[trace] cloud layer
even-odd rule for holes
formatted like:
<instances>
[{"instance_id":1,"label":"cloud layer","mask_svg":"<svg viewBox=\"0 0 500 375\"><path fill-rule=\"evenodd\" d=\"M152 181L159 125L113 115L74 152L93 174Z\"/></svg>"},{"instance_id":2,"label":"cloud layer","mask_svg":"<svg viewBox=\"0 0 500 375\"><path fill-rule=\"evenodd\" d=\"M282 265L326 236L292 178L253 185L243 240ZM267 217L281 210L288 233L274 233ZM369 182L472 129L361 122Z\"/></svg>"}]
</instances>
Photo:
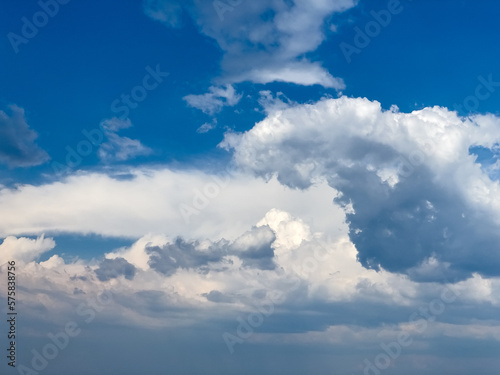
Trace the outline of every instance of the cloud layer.
<instances>
[{"instance_id":1,"label":"cloud layer","mask_svg":"<svg viewBox=\"0 0 500 375\"><path fill-rule=\"evenodd\" d=\"M271 208L275 207L300 215L315 225L316 230L325 231L332 227L332 221L338 227L342 227L344 212L332 204L332 190L325 184L304 192L284 188L276 180L269 183L235 172L214 175L197 170L176 171L168 168L149 169L139 168L109 174L101 173L77 174L58 181L37 186L22 185L9 189L0 189L0 210L5 214L0 217L0 236L61 232L85 234L89 233L138 239L148 233L195 238L221 238L234 239L256 222Z\"/></svg>"},{"instance_id":2,"label":"cloud layer","mask_svg":"<svg viewBox=\"0 0 500 375\"><path fill-rule=\"evenodd\" d=\"M381 109L380 104L366 99L327 99L307 106L272 98L262 92L267 118L245 133L227 133L221 146L233 151L234 168L218 175L196 170L134 168L112 173L79 173L55 182L37 186L27 185L0 189L0 231L5 239L0 248L5 258L19 260L29 332L34 337L45 336L46 327L71 319L96 320L97 324L86 328L90 338L102 337L102 326L146 330L151 336L182 337L188 332L196 332L201 351L217 346L220 355L250 356L249 351L276 346L287 350L321 348L352 356L343 362L344 372L360 371L388 345L402 335L410 340L393 371L418 363L424 352L427 363L446 370L444 347L459 351L472 342L483 350L498 348L498 308L500 304L498 265L499 184L470 151L479 147L496 152L500 138L500 119L491 115L462 118L445 108L435 107L409 113ZM39 255L54 248L56 242L42 233L95 233L136 239L132 246L109 250L101 259L64 261L57 253L44 262L37 261ZM242 321L252 327L249 335L240 334ZM27 238L28 233L40 235L37 239Z\"/></svg>"}]
</instances>

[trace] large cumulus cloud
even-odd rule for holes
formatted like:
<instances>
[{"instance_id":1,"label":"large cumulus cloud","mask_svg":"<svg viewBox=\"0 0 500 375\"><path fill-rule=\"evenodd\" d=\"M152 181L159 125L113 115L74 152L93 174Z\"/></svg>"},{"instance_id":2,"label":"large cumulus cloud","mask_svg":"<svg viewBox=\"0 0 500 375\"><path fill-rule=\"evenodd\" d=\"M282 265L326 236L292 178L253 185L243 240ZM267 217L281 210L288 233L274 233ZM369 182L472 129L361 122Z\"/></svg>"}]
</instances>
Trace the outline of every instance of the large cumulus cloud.
<instances>
[{"instance_id":1,"label":"large cumulus cloud","mask_svg":"<svg viewBox=\"0 0 500 375\"><path fill-rule=\"evenodd\" d=\"M500 119L491 115L459 118L456 113L440 107L427 108L409 113L399 113L396 107L388 111L382 110L378 102L343 97L338 99L324 100L312 105L292 106L288 109L271 112L266 119L244 134L227 133L221 146L234 151L235 162L241 167L268 179L275 175L282 184L303 190L321 180L327 180L329 185L335 189L335 201L345 207L351 238L358 251L358 258L365 267L378 269L382 267L393 272L405 272L419 280L431 280L464 279L476 271L489 276L500 274L499 228L500 218L500 187L498 181L491 180L469 152L469 148L479 146L490 149L500 142Z\"/></svg>"}]
</instances>

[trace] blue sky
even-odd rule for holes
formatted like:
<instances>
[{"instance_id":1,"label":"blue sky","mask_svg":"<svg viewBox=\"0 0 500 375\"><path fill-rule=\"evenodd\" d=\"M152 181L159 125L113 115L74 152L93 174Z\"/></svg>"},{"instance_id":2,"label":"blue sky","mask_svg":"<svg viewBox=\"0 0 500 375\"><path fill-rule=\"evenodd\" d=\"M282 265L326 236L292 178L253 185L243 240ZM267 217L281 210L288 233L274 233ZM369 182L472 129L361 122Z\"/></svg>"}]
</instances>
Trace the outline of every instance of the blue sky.
<instances>
[{"instance_id":1,"label":"blue sky","mask_svg":"<svg viewBox=\"0 0 500 375\"><path fill-rule=\"evenodd\" d=\"M6 4L0 15L0 252L3 275L8 261L15 260L18 268L19 310L25 317L19 325L16 368L3 363L6 373L32 374L37 373L88 375L101 373L134 375L140 373L289 374L496 374L499 363L500 255L498 251L500 216L500 88L498 2L461 0L358 0L144 0L89 2L74 0L44 0ZM69 338L51 358L52 335Z\"/></svg>"}]
</instances>

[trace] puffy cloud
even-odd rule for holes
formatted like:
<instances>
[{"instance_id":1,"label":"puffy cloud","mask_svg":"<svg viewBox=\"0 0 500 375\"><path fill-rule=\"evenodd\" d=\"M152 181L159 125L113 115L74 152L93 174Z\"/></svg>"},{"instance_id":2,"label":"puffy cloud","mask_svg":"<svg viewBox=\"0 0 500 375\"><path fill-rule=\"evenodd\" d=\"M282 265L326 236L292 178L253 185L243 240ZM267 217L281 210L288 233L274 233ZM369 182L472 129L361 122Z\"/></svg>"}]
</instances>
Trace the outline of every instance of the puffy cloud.
<instances>
[{"instance_id":1,"label":"puffy cloud","mask_svg":"<svg viewBox=\"0 0 500 375\"><path fill-rule=\"evenodd\" d=\"M34 130L30 129L25 117L24 110L21 108L13 105L9 107L10 111L10 115L3 111L0 111L0 163L6 164L10 167L26 167L35 166L43 163L50 159L47 153L34 143L38 135Z\"/></svg>"},{"instance_id":2,"label":"puffy cloud","mask_svg":"<svg viewBox=\"0 0 500 375\"><path fill-rule=\"evenodd\" d=\"M289 82L304 85L312 85L317 84L341 90L344 86L343 80L334 77L317 62L312 62L304 56L313 51L325 40L324 25L326 19L333 14L346 11L356 5L356 0L316 0L312 1L302 0L289 1L281 0L235 1L231 2L215 1L184 1L164 0L155 2L155 11L146 9L146 14L155 14L154 19L165 18L168 26L173 13L168 9L182 4L198 25L202 33L216 40L224 53L222 64L224 75L220 81L232 83L247 81L266 83L277 81ZM165 7L164 16L157 15Z\"/></svg>"},{"instance_id":3,"label":"puffy cloud","mask_svg":"<svg viewBox=\"0 0 500 375\"><path fill-rule=\"evenodd\" d=\"M234 158L239 166L267 179L276 176L281 183L293 188L305 189L324 179L337 191L336 202L345 208L350 230L349 234L359 253L358 257L365 267L407 273L419 280L443 280L469 277L474 271L487 275L499 275L500 255L498 251L500 215L500 186L498 181L490 179L469 153L469 147L480 146L490 149L500 142L500 119L491 115L459 118L456 113L443 108L435 107L409 113L399 113L395 108L384 112L378 103L367 100L343 98L323 100L313 105L290 105L288 109L271 111L266 119L244 134L227 133L221 146L234 151Z\"/></svg>"},{"instance_id":4,"label":"puffy cloud","mask_svg":"<svg viewBox=\"0 0 500 375\"><path fill-rule=\"evenodd\" d=\"M201 110L207 114L212 115L221 111L224 106L235 106L240 100L242 96L241 94L237 94L232 85L226 85L222 87L211 86L208 93L197 95L188 95L183 98L188 104L190 106ZM206 131L212 129L205 127Z\"/></svg>"},{"instance_id":5,"label":"puffy cloud","mask_svg":"<svg viewBox=\"0 0 500 375\"><path fill-rule=\"evenodd\" d=\"M117 258L113 259L104 259L100 264L99 268L94 271L100 281L107 281L111 279L116 278L122 275L129 280L133 279L136 271L134 266L126 261L124 258Z\"/></svg>"},{"instance_id":6,"label":"puffy cloud","mask_svg":"<svg viewBox=\"0 0 500 375\"><path fill-rule=\"evenodd\" d=\"M42 235L36 239L32 239L24 237L17 238L13 236L6 237L0 245L0 264L4 264L9 261L13 260L16 261L29 262L35 260L42 254L54 248L56 244L52 238L46 238Z\"/></svg>"}]
</instances>

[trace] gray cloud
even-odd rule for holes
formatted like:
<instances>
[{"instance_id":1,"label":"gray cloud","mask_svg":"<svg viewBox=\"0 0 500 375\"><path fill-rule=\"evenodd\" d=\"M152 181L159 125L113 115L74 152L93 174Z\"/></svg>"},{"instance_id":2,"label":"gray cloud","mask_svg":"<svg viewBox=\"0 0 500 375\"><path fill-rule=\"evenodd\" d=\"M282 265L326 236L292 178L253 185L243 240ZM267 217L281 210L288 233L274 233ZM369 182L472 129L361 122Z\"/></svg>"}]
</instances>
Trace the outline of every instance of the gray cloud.
<instances>
[{"instance_id":1,"label":"gray cloud","mask_svg":"<svg viewBox=\"0 0 500 375\"><path fill-rule=\"evenodd\" d=\"M207 297L205 298L209 301L218 303L233 302L233 298L217 290L213 290L208 293L203 293L202 296Z\"/></svg>"},{"instance_id":2,"label":"gray cloud","mask_svg":"<svg viewBox=\"0 0 500 375\"><path fill-rule=\"evenodd\" d=\"M223 243L216 244L210 247L208 251L203 251L197 250L200 244L198 241L188 242L179 237L172 243L167 244L163 246L151 246L146 248L146 251L150 256L149 264L151 268L167 276L173 275L177 269L182 268L186 269L197 268L204 266L211 262L219 262L225 254Z\"/></svg>"},{"instance_id":3,"label":"gray cloud","mask_svg":"<svg viewBox=\"0 0 500 375\"><path fill-rule=\"evenodd\" d=\"M230 247L230 252L236 254L239 258L243 260L243 267L256 268L264 270L271 270L275 268L274 257L274 251L271 246L276 237L272 230L267 226L262 226L260 227L255 227L238 238Z\"/></svg>"},{"instance_id":4,"label":"gray cloud","mask_svg":"<svg viewBox=\"0 0 500 375\"><path fill-rule=\"evenodd\" d=\"M116 258L114 259L106 259L102 261L99 268L95 270L96 275L100 281L107 281L111 279L116 278L122 275L125 276L126 279L131 280L134 278L136 270L135 266L126 261L124 258Z\"/></svg>"},{"instance_id":5,"label":"gray cloud","mask_svg":"<svg viewBox=\"0 0 500 375\"><path fill-rule=\"evenodd\" d=\"M163 246L150 246L145 249L150 256L149 264L151 268L167 276L173 275L177 269L197 269L202 272L208 272L207 264L225 261L224 257L230 255L237 255L243 262L243 267L254 268L265 270L270 270L275 268L274 259L274 251L271 247L272 243L276 238L272 230L267 226L255 227L238 238L232 243L223 239L215 243L211 243L207 248L203 248L199 241L193 241L189 242L179 237L173 243L169 243Z\"/></svg>"},{"instance_id":6,"label":"gray cloud","mask_svg":"<svg viewBox=\"0 0 500 375\"><path fill-rule=\"evenodd\" d=\"M469 207L457 193L444 188L433 181L433 174L423 165L411 175L392 188L381 182L374 172L368 172L359 168L345 168L337 171L338 177L329 179L331 184L344 194L335 201L345 205L352 201L354 212L346 214L350 227L350 237L358 250L358 258L365 267L379 269L380 266L392 272L408 272L413 279L421 281L452 281L469 277L474 271L489 276L498 276L500 272L500 255L497 250L500 242L500 233L489 217L483 216L475 207ZM421 264L431 257L440 262L437 270Z\"/></svg>"},{"instance_id":7,"label":"gray cloud","mask_svg":"<svg viewBox=\"0 0 500 375\"><path fill-rule=\"evenodd\" d=\"M34 143L38 136L36 132L31 129L28 125L22 108L13 105L9 107L11 112L10 116L3 111L0 111L0 162L7 165L12 168L19 167L29 167L42 164L50 159L47 153Z\"/></svg>"}]
</instances>

